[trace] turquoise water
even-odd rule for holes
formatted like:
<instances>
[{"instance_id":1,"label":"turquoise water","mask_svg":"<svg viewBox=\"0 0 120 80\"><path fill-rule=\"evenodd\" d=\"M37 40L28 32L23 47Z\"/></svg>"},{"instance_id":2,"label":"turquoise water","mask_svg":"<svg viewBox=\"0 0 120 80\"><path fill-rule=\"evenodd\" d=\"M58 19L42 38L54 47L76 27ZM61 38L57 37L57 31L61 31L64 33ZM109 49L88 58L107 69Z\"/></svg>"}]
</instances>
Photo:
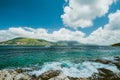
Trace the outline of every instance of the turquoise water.
<instances>
[{"instance_id":1,"label":"turquoise water","mask_svg":"<svg viewBox=\"0 0 120 80\"><path fill-rule=\"evenodd\" d=\"M42 65L47 62L57 62L68 61L74 63L79 63L92 59L105 57L109 57L116 56L120 55L120 47L114 47L102 46L100 47L96 46L83 46L74 48L68 47L54 47L50 48L38 47L32 47L16 46L0 46L0 69L11 68L23 67L27 67L37 65L41 66Z\"/></svg>"}]
</instances>

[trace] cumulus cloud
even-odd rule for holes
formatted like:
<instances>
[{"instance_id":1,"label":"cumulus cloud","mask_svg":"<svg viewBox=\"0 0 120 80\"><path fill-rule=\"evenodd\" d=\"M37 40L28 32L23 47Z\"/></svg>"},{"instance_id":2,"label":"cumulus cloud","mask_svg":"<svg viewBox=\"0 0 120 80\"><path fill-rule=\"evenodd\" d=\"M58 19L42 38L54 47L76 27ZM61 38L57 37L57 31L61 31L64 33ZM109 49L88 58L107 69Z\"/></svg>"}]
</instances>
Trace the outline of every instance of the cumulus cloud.
<instances>
[{"instance_id":1,"label":"cumulus cloud","mask_svg":"<svg viewBox=\"0 0 120 80\"><path fill-rule=\"evenodd\" d=\"M45 29L41 28L36 29L27 27L19 27L17 28L10 28L7 30L0 30L0 41L3 41L18 37L26 37L31 38L44 39L50 41L57 42L55 41L65 40L69 41L72 40L77 41L81 41L82 37L86 36L85 35L83 32L79 31L72 31L65 28L62 28L57 31L53 31L52 33L47 33L49 32Z\"/></svg>"},{"instance_id":2,"label":"cumulus cloud","mask_svg":"<svg viewBox=\"0 0 120 80\"><path fill-rule=\"evenodd\" d=\"M109 23L104 26L105 27L100 27L96 30L91 33L90 36L89 36L85 39L86 43L97 44L103 45L107 45L120 42L120 23L119 25L120 21L120 10L118 10L114 13L109 14L108 19L109 17Z\"/></svg>"},{"instance_id":3,"label":"cumulus cloud","mask_svg":"<svg viewBox=\"0 0 120 80\"><path fill-rule=\"evenodd\" d=\"M66 2L69 2L69 5L64 7L64 13L65 14L61 15L61 17L65 25L75 28L79 27L83 28L92 26L93 24L93 20L97 18L95 17L101 17L105 15L108 11L111 4L117 1L115 0L66 0Z\"/></svg>"},{"instance_id":4,"label":"cumulus cloud","mask_svg":"<svg viewBox=\"0 0 120 80\"><path fill-rule=\"evenodd\" d=\"M12 27L7 30L0 30L0 41L3 41L18 37L25 37L32 38L43 39L54 42L64 40L69 41L73 40L71 41L76 41L87 44L91 44L104 45L109 45L115 43L120 42L120 23L119 25L120 21L120 10L118 10L114 13L112 13L108 15L109 23L105 25L100 27L96 30L92 32L89 36L86 37L86 34L80 31L74 31L64 28L62 28L58 30L54 31L51 33L46 29L42 28L38 28L36 29L28 27L17 27L19 28Z\"/></svg>"}]
</instances>

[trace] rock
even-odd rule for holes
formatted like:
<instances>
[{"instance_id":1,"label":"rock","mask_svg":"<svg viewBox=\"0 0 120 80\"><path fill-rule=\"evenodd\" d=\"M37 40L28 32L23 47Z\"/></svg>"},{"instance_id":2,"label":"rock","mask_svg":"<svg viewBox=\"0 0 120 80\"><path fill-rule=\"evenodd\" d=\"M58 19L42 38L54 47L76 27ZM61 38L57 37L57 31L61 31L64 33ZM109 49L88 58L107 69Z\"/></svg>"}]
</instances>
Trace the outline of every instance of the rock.
<instances>
[{"instance_id":1,"label":"rock","mask_svg":"<svg viewBox=\"0 0 120 80\"><path fill-rule=\"evenodd\" d=\"M116 61L120 61L120 57L118 56L114 56L114 60Z\"/></svg>"},{"instance_id":2,"label":"rock","mask_svg":"<svg viewBox=\"0 0 120 80\"><path fill-rule=\"evenodd\" d=\"M18 72L16 72L13 70L4 70L0 71L0 80L13 80L17 73Z\"/></svg>"},{"instance_id":3,"label":"rock","mask_svg":"<svg viewBox=\"0 0 120 80\"><path fill-rule=\"evenodd\" d=\"M83 78L77 78L69 77L69 80L89 80L91 79Z\"/></svg>"},{"instance_id":4,"label":"rock","mask_svg":"<svg viewBox=\"0 0 120 80\"><path fill-rule=\"evenodd\" d=\"M109 69L102 68L98 69L99 71L99 75L102 76L106 77L110 77L114 75L113 71L107 70Z\"/></svg>"},{"instance_id":5,"label":"rock","mask_svg":"<svg viewBox=\"0 0 120 80\"><path fill-rule=\"evenodd\" d=\"M17 70L0 70L0 80L34 80L32 77L25 73L19 73L15 71Z\"/></svg>"},{"instance_id":6,"label":"rock","mask_svg":"<svg viewBox=\"0 0 120 80\"><path fill-rule=\"evenodd\" d=\"M93 60L91 61L98 62L104 64L108 64L112 61L107 60L103 59L105 60L101 59L95 59L97 60Z\"/></svg>"},{"instance_id":7,"label":"rock","mask_svg":"<svg viewBox=\"0 0 120 80\"><path fill-rule=\"evenodd\" d=\"M49 71L48 71L44 73L39 76L39 80L47 80L51 78L55 77L59 75L61 71L57 70L51 70Z\"/></svg>"},{"instance_id":8,"label":"rock","mask_svg":"<svg viewBox=\"0 0 120 80\"><path fill-rule=\"evenodd\" d=\"M21 74L16 75L14 79L15 80L31 80L31 77L29 75L20 73Z\"/></svg>"},{"instance_id":9,"label":"rock","mask_svg":"<svg viewBox=\"0 0 120 80\"><path fill-rule=\"evenodd\" d=\"M103 68L98 69L99 71L99 73L95 73L91 76L93 77L90 77L90 80L120 80L120 76L118 74L114 73L112 73L114 72L107 69Z\"/></svg>"},{"instance_id":10,"label":"rock","mask_svg":"<svg viewBox=\"0 0 120 80\"><path fill-rule=\"evenodd\" d=\"M115 63L112 63L116 65L119 70L120 68L120 62L113 62Z\"/></svg>"},{"instance_id":11,"label":"rock","mask_svg":"<svg viewBox=\"0 0 120 80\"><path fill-rule=\"evenodd\" d=\"M25 72L24 71L24 70L20 68L21 69L16 69L15 71L19 73Z\"/></svg>"},{"instance_id":12,"label":"rock","mask_svg":"<svg viewBox=\"0 0 120 80\"><path fill-rule=\"evenodd\" d=\"M59 72L61 73L57 76L50 79L48 80L69 80L69 79L65 74L64 76L63 72Z\"/></svg>"}]
</instances>

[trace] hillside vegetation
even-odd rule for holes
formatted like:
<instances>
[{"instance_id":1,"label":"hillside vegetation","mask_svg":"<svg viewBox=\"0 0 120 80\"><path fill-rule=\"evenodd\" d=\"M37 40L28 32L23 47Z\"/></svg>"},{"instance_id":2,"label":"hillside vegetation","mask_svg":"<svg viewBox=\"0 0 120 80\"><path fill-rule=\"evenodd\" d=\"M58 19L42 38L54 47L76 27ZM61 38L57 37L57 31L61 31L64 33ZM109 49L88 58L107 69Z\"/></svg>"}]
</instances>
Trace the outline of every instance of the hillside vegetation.
<instances>
[{"instance_id":1,"label":"hillside vegetation","mask_svg":"<svg viewBox=\"0 0 120 80\"><path fill-rule=\"evenodd\" d=\"M54 43L44 40L37 39L31 38L16 38L14 39L2 42L0 42L1 45L23 45L30 46L34 45L39 46L49 46L53 44Z\"/></svg>"},{"instance_id":2,"label":"hillside vegetation","mask_svg":"<svg viewBox=\"0 0 120 80\"><path fill-rule=\"evenodd\" d=\"M44 40L31 38L15 38L7 41L1 42L0 41L0 45L18 45L22 46L20 45L25 46L48 46L46 47L53 46L57 46L66 47L64 46L68 47L66 46L72 46L70 47L75 46L80 46L81 44L81 43L74 41L64 41L52 42Z\"/></svg>"},{"instance_id":3,"label":"hillside vegetation","mask_svg":"<svg viewBox=\"0 0 120 80\"><path fill-rule=\"evenodd\" d=\"M120 43L115 43L117 44L113 44L112 46L120 46Z\"/></svg>"}]
</instances>

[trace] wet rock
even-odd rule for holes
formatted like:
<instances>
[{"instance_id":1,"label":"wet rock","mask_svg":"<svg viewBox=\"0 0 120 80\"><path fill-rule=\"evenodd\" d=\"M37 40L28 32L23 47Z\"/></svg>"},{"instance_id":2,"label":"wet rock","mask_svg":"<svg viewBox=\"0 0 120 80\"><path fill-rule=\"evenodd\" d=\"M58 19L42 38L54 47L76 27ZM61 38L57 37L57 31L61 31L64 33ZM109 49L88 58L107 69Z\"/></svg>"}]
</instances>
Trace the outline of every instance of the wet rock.
<instances>
[{"instance_id":1,"label":"wet rock","mask_svg":"<svg viewBox=\"0 0 120 80\"><path fill-rule=\"evenodd\" d=\"M55 77L59 75L61 71L57 70L51 70L49 71L48 71L44 73L39 76L39 80L47 80L51 78Z\"/></svg>"},{"instance_id":2,"label":"wet rock","mask_svg":"<svg viewBox=\"0 0 120 80\"><path fill-rule=\"evenodd\" d=\"M116 65L119 70L120 68L120 62L113 62L115 63L112 63Z\"/></svg>"},{"instance_id":3,"label":"wet rock","mask_svg":"<svg viewBox=\"0 0 120 80\"><path fill-rule=\"evenodd\" d=\"M68 76L69 80L79 80L79 78L75 78L71 77Z\"/></svg>"},{"instance_id":4,"label":"wet rock","mask_svg":"<svg viewBox=\"0 0 120 80\"><path fill-rule=\"evenodd\" d=\"M15 71L19 73L25 72L24 71L24 70L20 68L21 69L16 69Z\"/></svg>"},{"instance_id":5,"label":"wet rock","mask_svg":"<svg viewBox=\"0 0 120 80\"><path fill-rule=\"evenodd\" d=\"M64 72L59 72L61 73L57 76L50 79L48 80L70 80L67 76L62 73Z\"/></svg>"},{"instance_id":6,"label":"wet rock","mask_svg":"<svg viewBox=\"0 0 120 80\"><path fill-rule=\"evenodd\" d=\"M89 80L91 79L85 78L77 78L69 77L68 76L69 80Z\"/></svg>"},{"instance_id":7,"label":"wet rock","mask_svg":"<svg viewBox=\"0 0 120 80\"><path fill-rule=\"evenodd\" d=\"M120 57L118 56L114 56L114 60L116 61L120 61Z\"/></svg>"},{"instance_id":8,"label":"wet rock","mask_svg":"<svg viewBox=\"0 0 120 80\"><path fill-rule=\"evenodd\" d=\"M95 59L97 60L93 60L91 61L98 62L104 64L109 64L111 61L103 59Z\"/></svg>"},{"instance_id":9,"label":"wet rock","mask_svg":"<svg viewBox=\"0 0 120 80\"><path fill-rule=\"evenodd\" d=\"M114 75L113 71L107 70L109 69L102 68L98 69L99 71L99 75L102 76L106 77L110 77Z\"/></svg>"},{"instance_id":10,"label":"wet rock","mask_svg":"<svg viewBox=\"0 0 120 80\"><path fill-rule=\"evenodd\" d=\"M114 72L104 68L101 68L97 70L99 70L99 73L94 73L90 79L91 80L120 80L120 76L116 73L112 73Z\"/></svg>"}]
</instances>

